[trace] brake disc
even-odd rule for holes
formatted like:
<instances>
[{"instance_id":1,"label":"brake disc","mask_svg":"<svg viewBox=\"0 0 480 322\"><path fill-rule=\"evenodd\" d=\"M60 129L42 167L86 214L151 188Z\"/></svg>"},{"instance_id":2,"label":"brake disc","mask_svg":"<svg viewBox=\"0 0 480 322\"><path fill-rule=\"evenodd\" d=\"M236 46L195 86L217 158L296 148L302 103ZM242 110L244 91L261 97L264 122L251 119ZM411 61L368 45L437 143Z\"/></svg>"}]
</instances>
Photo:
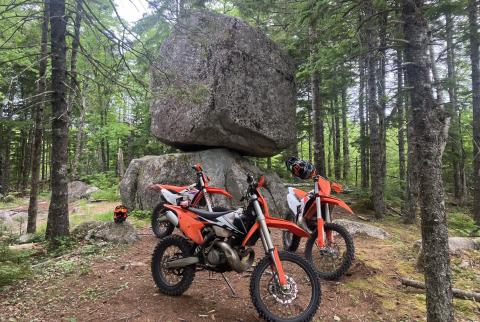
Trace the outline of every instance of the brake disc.
<instances>
[{"instance_id":1,"label":"brake disc","mask_svg":"<svg viewBox=\"0 0 480 322\"><path fill-rule=\"evenodd\" d=\"M274 297L276 301L284 305L287 304L291 304L297 297L298 292L298 288L296 283L293 278L292 278L287 275L285 275L288 284L284 287L281 286L278 281L278 278L275 276L269 281L268 288L270 294Z\"/></svg>"}]
</instances>

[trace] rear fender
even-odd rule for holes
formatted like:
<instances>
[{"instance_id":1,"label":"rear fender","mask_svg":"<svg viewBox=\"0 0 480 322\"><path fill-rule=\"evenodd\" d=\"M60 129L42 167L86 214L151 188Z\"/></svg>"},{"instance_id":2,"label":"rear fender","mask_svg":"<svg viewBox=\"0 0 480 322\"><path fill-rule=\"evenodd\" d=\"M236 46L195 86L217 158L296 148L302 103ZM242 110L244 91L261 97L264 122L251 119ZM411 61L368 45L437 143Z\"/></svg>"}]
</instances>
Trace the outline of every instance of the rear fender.
<instances>
[{"instance_id":1,"label":"rear fender","mask_svg":"<svg viewBox=\"0 0 480 322\"><path fill-rule=\"evenodd\" d=\"M206 187L207 192L210 194L220 194L225 196L230 199L233 199L233 197L230 193L225 190L221 188L213 187Z\"/></svg>"},{"instance_id":2,"label":"rear fender","mask_svg":"<svg viewBox=\"0 0 480 322\"><path fill-rule=\"evenodd\" d=\"M202 221L200 221L197 215L179 206L165 204L165 208L167 208L174 212L178 216L179 222L179 228L185 236L192 240L196 244L201 245L204 243L204 239L201 233L201 231L205 225Z\"/></svg>"},{"instance_id":3,"label":"rear fender","mask_svg":"<svg viewBox=\"0 0 480 322\"><path fill-rule=\"evenodd\" d=\"M284 230L287 230L291 232L296 236L301 237L309 237L309 234L297 225L289 221L282 219L271 217L266 217L265 219L268 228L276 228ZM253 235L256 233L259 228L259 224L260 223L256 222L247 234L242 243L242 246L245 246Z\"/></svg>"}]
</instances>

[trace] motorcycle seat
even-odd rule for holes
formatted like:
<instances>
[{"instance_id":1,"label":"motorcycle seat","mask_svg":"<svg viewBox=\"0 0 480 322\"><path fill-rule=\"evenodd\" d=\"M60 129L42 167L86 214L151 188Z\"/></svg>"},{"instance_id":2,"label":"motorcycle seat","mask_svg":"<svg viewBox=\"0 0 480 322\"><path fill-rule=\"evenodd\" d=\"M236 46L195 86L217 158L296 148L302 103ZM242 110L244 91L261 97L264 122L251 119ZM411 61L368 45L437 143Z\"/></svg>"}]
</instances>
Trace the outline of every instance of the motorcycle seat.
<instances>
[{"instance_id":1,"label":"motorcycle seat","mask_svg":"<svg viewBox=\"0 0 480 322\"><path fill-rule=\"evenodd\" d=\"M209 212L209 211L196 208L188 208L188 210L206 219L216 219L216 218L224 215L229 213L233 211L233 210L222 211L218 212Z\"/></svg>"}]
</instances>

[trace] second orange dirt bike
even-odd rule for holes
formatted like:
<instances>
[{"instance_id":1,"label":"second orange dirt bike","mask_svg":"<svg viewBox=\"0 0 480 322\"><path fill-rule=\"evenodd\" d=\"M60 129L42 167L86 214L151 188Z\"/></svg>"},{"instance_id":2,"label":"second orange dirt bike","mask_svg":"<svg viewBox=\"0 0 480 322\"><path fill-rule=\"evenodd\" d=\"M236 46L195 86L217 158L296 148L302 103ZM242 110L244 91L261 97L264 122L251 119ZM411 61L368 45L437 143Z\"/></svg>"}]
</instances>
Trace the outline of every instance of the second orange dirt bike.
<instances>
[{"instance_id":1,"label":"second orange dirt bike","mask_svg":"<svg viewBox=\"0 0 480 322\"><path fill-rule=\"evenodd\" d=\"M348 231L342 226L332 222L330 211L332 206L338 206L346 210L350 213L353 213L349 206L343 201L330 195L332 188L337 192L341 192L342 188L339 184L331 182L321 176L317 175L314 166L307 161L301 160L295 157L290 157L286 163L287 168L297 177L303 179L314 179L314 190L309 192L290 187L287 197L289 209L286 219L296 223L310 234L305 247L305 256L315 267L320 277L329 280L336 280L346 273L350 267L354 258L355 250L353 240ZM286 231L283 235L284 250L295 252L298 248L300 243L300 237Z\"/></svg>"},{"instance_id":2,"label":"second orange dirt bike","mask_svg":"<svg viewBox=\"0 0 480 322\"><path fill-rule=\"evenodd\" d=\"M202 166L199 163L191 167L196 171L197 183L187 186L179 186L163 184L153 184L148 187L150 189L160 191L161 195L161 201L154 209L152 214L151 223L152 229L157 238L162 238L168 236L173 232L174 226L169 222L165 216L166 209L164 204L170 204L177 205L183 201L188 201L190 206L195 208L202 207L206 207L208 211L223 211L227 208L219 207L214 207L210 195L218 194L223 195L232 200L232 195L223 189L209 186L210 179L204 174Z\"/></svg>"},{"instance_id":3,"label":"second orange dirt bike","mask_svg":"<svg viewBox=\"0 0 480 322\"><path fill-rule=\"evenodd\" d=\"M321 294L320 283L312 264L296 254L278 251L272 241L270 229L277 228L288 230L297 236L308 237L307 233L294 223L270 216L267 203L260 191L264 183L263 175L257 183L249 174L247 192L243 199L247 201L248 205L245 210L241 208L222 212L212 212L188 207L188 202L178 205L164 204L167 209L165 215L169 221L181 231L185 237L174 234L161 239L155 249L152 258L151 268L154 281L161 292L168 295L179 296L191 286L197 270L205 270L223 273L229 271L244 272L251 268L255 257L253 247L260 238L266 255L255 265L250 278L250 296L259 315L267 321L289 321L293 322L310 321L319 307Z\"/></svg>"}]
</instances>

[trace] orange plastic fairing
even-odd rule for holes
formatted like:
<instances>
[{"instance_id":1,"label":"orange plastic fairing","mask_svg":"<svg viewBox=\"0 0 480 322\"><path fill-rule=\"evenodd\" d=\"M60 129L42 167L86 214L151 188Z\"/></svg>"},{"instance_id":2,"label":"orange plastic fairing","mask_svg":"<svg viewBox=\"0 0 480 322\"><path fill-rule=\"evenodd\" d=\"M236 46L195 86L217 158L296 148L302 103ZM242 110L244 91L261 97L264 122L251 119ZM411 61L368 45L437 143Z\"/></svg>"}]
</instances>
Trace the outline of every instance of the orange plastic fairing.
<instances>
[{"instance_id":1,"label":"orange plastic fairing","mask_svg":"<svg viewBox=\"0 0 480 322\"><path fill-rule=\"evenodd\" d=\"M324 195L329 195L331 194L331 190L330 181L329 181L324 178L320 176L319 178L318 176L318 185L320 193Z\"/></svg>"},{"instance_id":2,"label":"orange plastic fairing","mask_svg":"<svg viewBox=\"0 0 480 322\"><path fill-rule=\"evenodd\" d=\"M282 219L271 217L265 217L267 227L272 228L277 228L281 229L288 230L298 237L309 237L309 234L297 225L289 221ZM252 227L243 241L241 245L245 246L254 233L259 229L259 224L257 221Z\"/></svg>"},{"instance_id":3,"label":"orange plastic fairing","mask_svg":"<svg viewBox=\"0 0 480 322\"><path fill-rule=\"evenodd\" d=\"M299 189L294 188L292 189L296 197L300 200L305 197L308 193L304 191Z\"/></svg>"},{"instance_id":4,"label":"orange plastic fairing","mask_svg":"<svg viewBox=\"0 0 480 322\"><path fill-rule=\"evenodd\" d=\"M351 208L342 200L331 196L321 195L320 196L322 203L332 204L340 207L344 209L350 213L353 214L353 212Z\"/></svg>"},{"instance_id":5,"label":"orange plastic fairing","mask_svg":"<svg viewBox=\"0 0 480 322\"><path fill-rule=\"evenodd\" d=\"M169 205L171 204L165 204L164 206L169 209L175 212L178 217L179 221L179 228L183 233L186 237L190 238L193 242L199 245L204 244L204 239L201 233L202 228L205 226L203 222L199 220L197 215L179 206Z\"/></svg>"},{"instance_id":6,"label":"orange plastic fairing","mask_svg":"<svg viewBox=\"0 0 480 322\"><path fill-rule=\"evenodd\" d=\"M339 193L343 192L343 187L340 183L332 182L331 183L331 189L337 193Z\"/></svg>"},{"instance_id":7,"label":"orange plastic fairing","mask_svg":"<svg viewBox=\"0 0 480 322\"><path fill-rule=\"evenodd\" d=\"M148 186L149 189L158 190L164 189L176 192L180 192L188 188L188 186L178 186L162 184L151 184L153 185Z\"/></svg>"},{"instance_id":8,"label":"orange plastic fairing","mask_svg":"<svg viewBox=\"0 0 480 322\"><path fill-rule=\"evenodd\" d=\"M229 199L233 199L233 196L225 190L221 188L211 187L206 187L207 192L210 194L220 194L225 196L229 198Z\"/></svg>"}]
</instances>

